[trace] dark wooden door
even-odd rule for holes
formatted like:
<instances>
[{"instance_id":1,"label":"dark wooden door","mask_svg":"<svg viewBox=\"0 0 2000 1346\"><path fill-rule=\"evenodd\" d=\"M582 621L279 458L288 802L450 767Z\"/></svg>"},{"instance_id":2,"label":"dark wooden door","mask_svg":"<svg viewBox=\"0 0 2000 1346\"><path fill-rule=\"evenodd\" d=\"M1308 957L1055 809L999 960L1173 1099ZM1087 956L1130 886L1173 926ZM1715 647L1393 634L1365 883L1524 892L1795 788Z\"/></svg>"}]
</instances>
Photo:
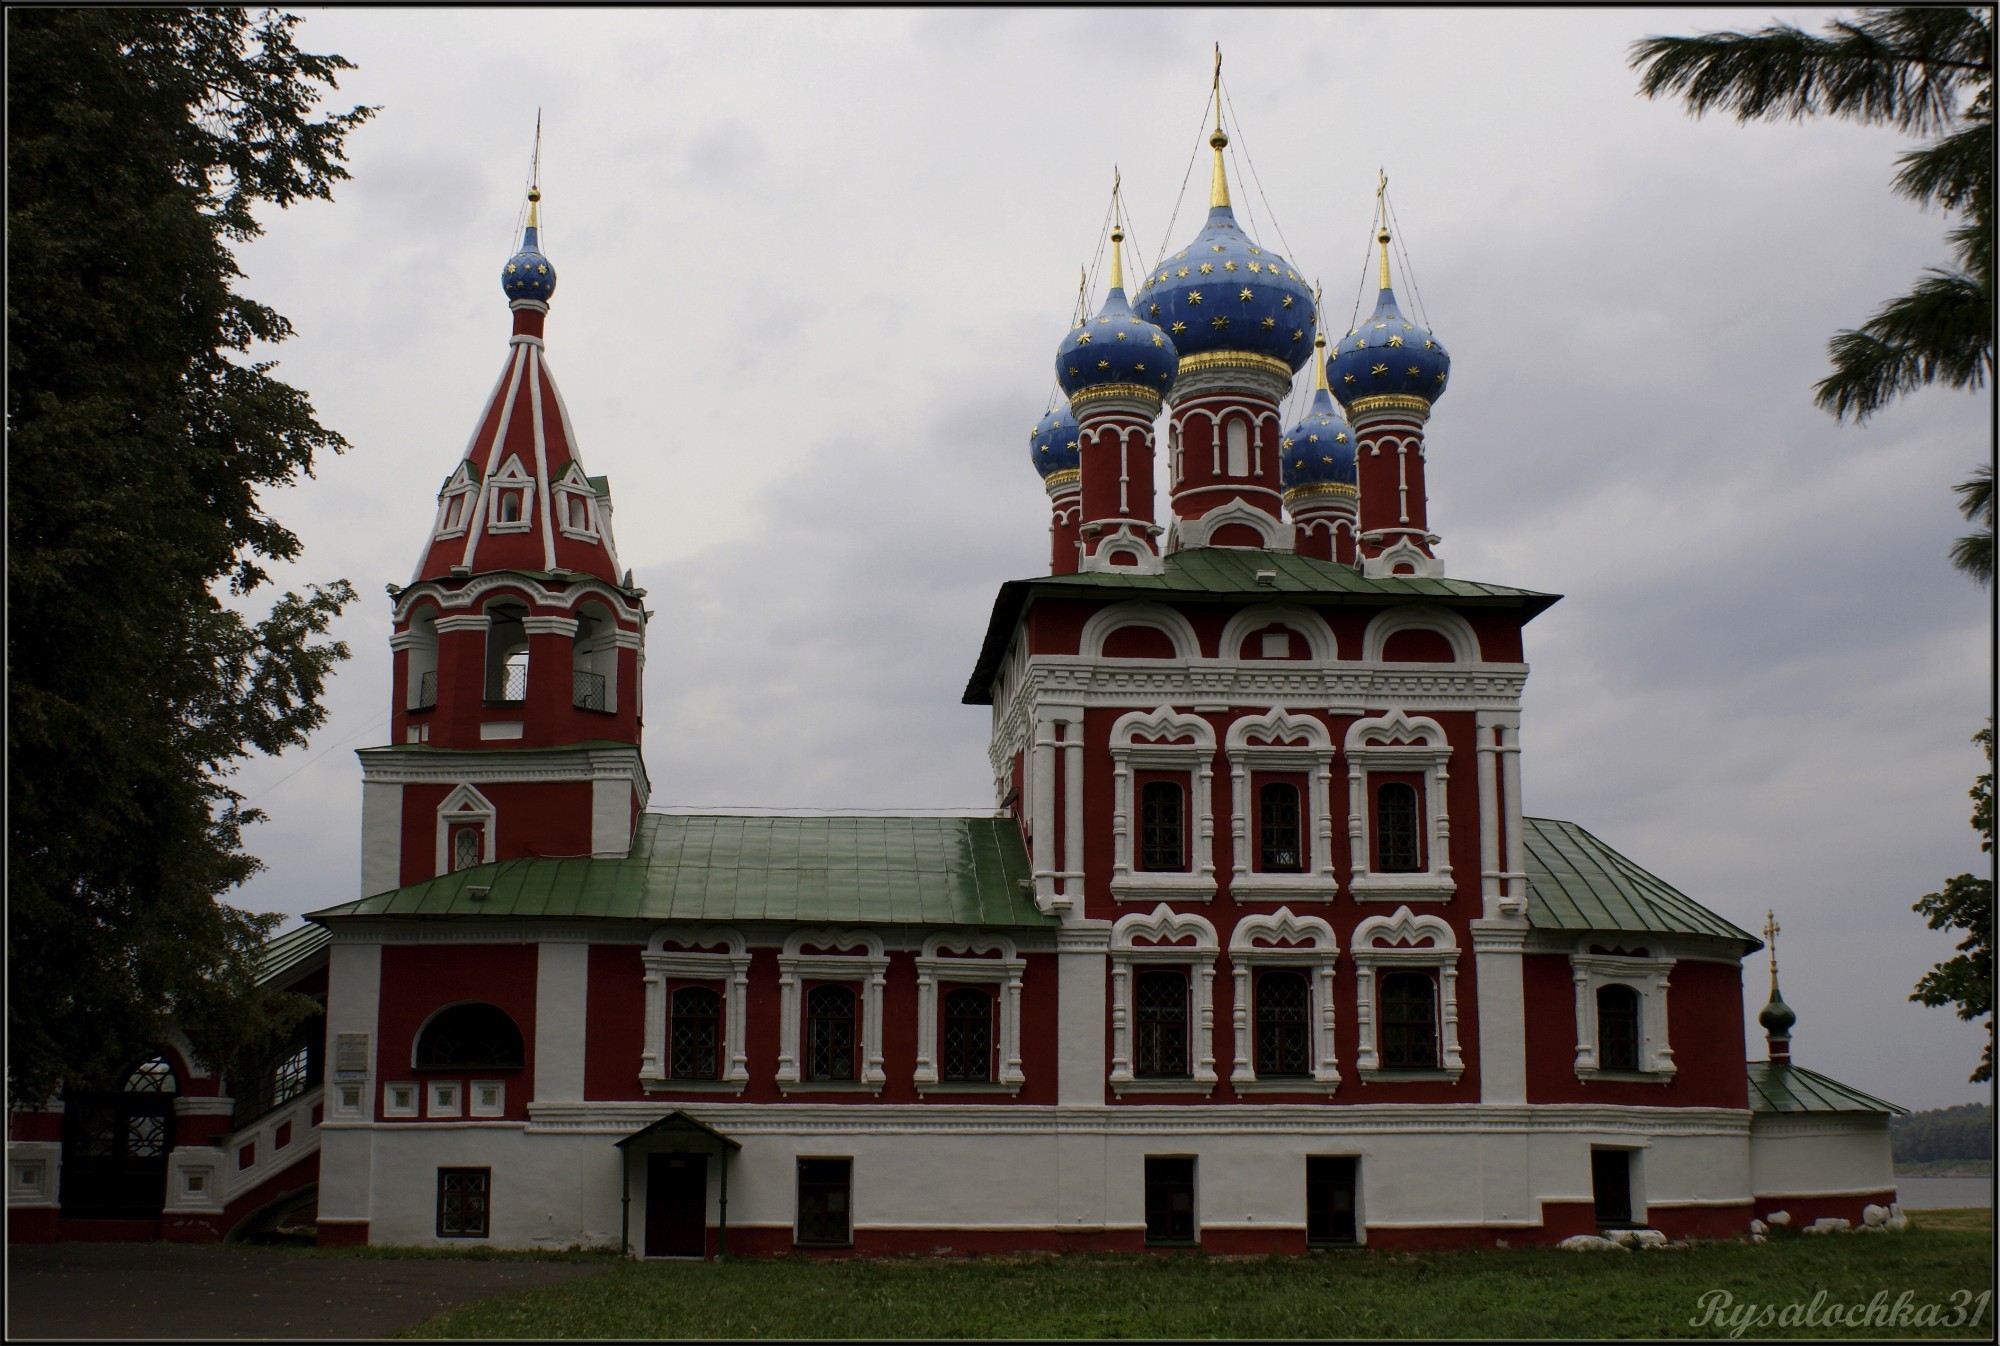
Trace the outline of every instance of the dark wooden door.
<instances>
[{"instance_id":1,"label":"dark wooden door","mask_svg":"<svg viewBox=\"0 0 2000 1346\"><path fill-rule=\"evenodd\" d=\"M1600 1227L1630 1226L1633 1221L1629 1152L1624 1150L1592 1149L1591 1156L1596 1220Z\"/></svg>"},{"instance_id":2,"label":"dark wooden door","mask_svg":"<svg viewBox=\"0 0 2000 1346\"><path fill-rule=\"evenodd\" d=\"M648 1156L646 1227L646 1255L650 1257L701 1257L705 1255L706 1195L706 1155L697 1154L655 1154Z\"/></svg>"}]
</instances>

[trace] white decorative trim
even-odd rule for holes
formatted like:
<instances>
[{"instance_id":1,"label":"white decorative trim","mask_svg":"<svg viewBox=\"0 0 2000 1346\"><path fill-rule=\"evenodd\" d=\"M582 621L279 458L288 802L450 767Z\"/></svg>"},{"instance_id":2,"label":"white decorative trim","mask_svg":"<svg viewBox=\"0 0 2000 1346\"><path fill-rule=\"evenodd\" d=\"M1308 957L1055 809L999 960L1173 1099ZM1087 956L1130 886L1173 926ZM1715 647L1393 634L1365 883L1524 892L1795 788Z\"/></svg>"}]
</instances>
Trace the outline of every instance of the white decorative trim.
<instances>
[{"instance_id":1,"label":"white decorative trim","mask_svg":"<svg viewBox=\"0 0 2000 1346\"><path fill-rule=\"evenodd\" d=\"M1599 1035L1596 992L1606 985L1626 985L1637 994L1639 1014L1638 1074L1668 1080L1677 1072L1668 1035L1667 997L1675 959L1669 956L1633 957L1589 953L1590 938L1579 939L1570 959L1575 990L1577 1036L1575 1070L1579 1079L1632 1076L1632 1072L1603 1070L1598 1061Z\"/></svg>"},{"instance_id":2,"label":"white decorative trim","mask_svg":"<svg viewBox=\"0 0 2000 1346\"><path fill-rule=\"evenodd\" d=\"M1294 715L1275 705L1265 715L1238 717L1225 734L1225 750L1230 763L1233 808L1231 898L1242 901L1281 897L1303 900L1332 900L1340 889L1333 865L1330 781L1334 750L1326 725L1310 715ZM1261 824L1252 790L1252 774L1257 770L1302 773L1308 777L1306 796L1302 801L1300 825L1307 863L1296 875L1257 872L1250 863L1257 849L1253 829ZM1306 743L1297 747L1283 742L1301 737Z\"/></svg>"},{"instance_id":3,"label":"white decorative trim","mask_svg":"<svg viewBox=\"0 0 2000 1346\"><path fill-rule=\"evenodd\" d=\"M550 615L531 615L520 620L524 631L529 636L551 634L574 639L580 623L574 618Z\"/></svg>"},{"instance_id":4,"label":"white decorative trim","mask_svg":"<svg viewBox=\"0 0 2000 1346\"><path fill-rule=\"evenodd\" d=\"M1097 659L1115 658L1104 653L1103 644L1113 632L1128 627L1147 627L1161 631L1168 636L1175 649L1174 660L1189 663L1201 657L1200 643L1192 625L1184 614L1164 604L1144 601L1119 602L1093 612L1085 622L1079 637L1079 649L1085 657Z\"/></svg>"},{"instance_id":5,"label":"white decorative trim","mask_svg":"<svg viewBox=\"0 0 2000 1346\"><path fill-rule=\"evenodd\" d=\"M1292 526L1248 503L1239 495L1195 518L1177 518L1177 541L1179 550L1215 546L1210 540L1218 530L1230 525L1244 525L1257 532L1262 550L1292 551L1294 540ZM1196 490L1241 489L1234 482L1220 482Z\"/></svg>"},{"instance_id":6,"label":"white decorative trim","mask_svg":"<svg viewBox=\"0 0 2000 1346\"><path fill-rule=\"evenodd\" d=\"M1444 569L1442 560L1432 555L1428 555L1412 543L1406 535L1377 555L1361 557L1363 575L1370 578L1443 578ZM1399 563L1412 566L1413 573L1398 575L1394 569ZM1434 543L1436 539L1431 535L1430 540Z\"/></svg>"},{"instance_id":7,"label":"white decorative trim","mask_svg":"<svg viewBox=\"0 0 2000 1346\"><path fill-rule=\"evenodd\" d=\"M554 516L558 529L563 535L580 541L595 542L598 536L597 496L577 462L573 458L562 476L553 486ZM584 505L584 524L578 528L569 522L571 500L581 500Z\"/></svg>"},{"instance_id":8,"label":"white decorative trim","mask_svg":"<svg viewBox=\"0 0 2000 1346\"><path fill-rule=\"evenodd\" d=\"M427 1082L426 1117L436 1117L456 1118L463 1114L463 1091L461 1083L456 1080L431 1079Z\"/></svg>"},{"instance_id":9,"label":"white decorative trim","mask_svg":"<svg viewBox=\"0 0 2000 1346\"><path fill-rule=\"evenodd\" d=\"M1307 658L1296 663L1329 664L1338 659L1337 640L1332 629L1318 612L1299 604L1262 604L1241 610L1231 617L1224 627L1218 651L1218 659L1258 667L1273 661L1267 660L1243 661L1239 653L1243 643L1251 634L1271 625L1283 625L1303 638L1308 648Z\"/></svg>"},{"instance_id":10,"label":"white decorative trim","mask_svg":"<svg viewBox=\"0 0 2000 1346\"><path fill-rule=\"evenodd\" d=\"M1213 1050L1213 978L1219 947L1214 925L1196 913L1175 913L1163 902L1150 913L1129 913L1113 924L1109 949L1112 974L1112 1058L1109 1082L1115 1092L1164 1092L1182 1088L1208 1093L1217 1080ZM1148 964L1188 967L1192 996L1188 1033L1190 1072L1188 1079L1140 1077L1134 1073L1133 996L1136 969ZM1192 937L1192 946L1171 942Z\"/></svg>"},{"instance_id":11,"label":"white decorative trim","mask_svg":"<svg viewBox=\"0 0 2000 1346\"><path fill-rule=\"evenodd\" d=\"M914 1078L921 1092L960 1090L977 1087L977 1082L941 1081L938 1040L940 1002L938 982L989 984L998 986L998 1077L988 1088L999 1087L1012 1094L1024 1083L1020 1041L1020 1002L1025 964L1009 936L942 933L927 939L916 961L918 1038Z\"/></svg>"},{"instance_id":12,"label":"white decorative trim","mask_svg":"<svg viewBox=\"0 0 2000 1346\"><path fill-rule=\"evenodd\" d=\"M57 1206L62 1145L58 1142L10 1141L6 1145L8 1169L7 1206L11 1209Z\"/></svg>"},{"instance_id":13,"label":"white decorative trim","mask_svg":"<svg viewBox=\"0 0 2000 1346\"><path fill-rule=\"evenodd\" d=\"M1217 888L1213 855L1213 767L1215 740L1213 727L1199 716L1179 714L1163 704L1150 712L1130 712L1120 717L1112 727L1109 744L1114 773L1112 896L1121 900L1157 900L1207 901L1214 897ZM1139 871L1136 866L1135 836L1138 822L1133 775L1136 771L1183 772L1188 773L1189 869L1184 872ZM1193 743L1181 744L1142 741L1190 737Z\"/></svg>"},{"instance_id":14,"label":"white decorative trim","mask_svg":"<svg viewBox=\"0 0 2000 1346\"><path fill-rule=\"evenodd\" d=\"M1431 969L1437 974L1439 999L1438 1019L1440 1070L1428 1073L1456 1081L1464 1072L1458 1039L1457 971L1458 948L1450 924L1434 914L1416 915L1406 904L1389 916L1376 915L1360 922L1352 933L1351 950L1356 966L1357 1068L1364 1080L1380 1073L1376 978L1378 970Z\"/></svg>"},{"instance_id":15,"label":"white decorative trim","mask_svg":"<svg viewBox=\"0 0 2000 1346\"><path fill-rule=\"evenodd\" d=\"M1349 765L1350 890L1358 900L1449 900L1457 892L1449 854L1450 828L1446 794L1451 747L1440 723L1425 716L1409 716L1394 707L1384 715L1357 721L1348 728L1343 745ZM1371 873L1373 813L1368 772L1424 772L1425 869L1413 873L1377 874ZM1372 736L1388 743L1367 744Z\"/></svg>"},{"instance_id":16,"label":"white decorative trim","mask_svg":"<svg viewBox=\"0 0 2000 1346\"><path fill-rule=\"evenodd\" d=\"M723 990L722 1075L706 1084L731 1083L739 1090L748 1082L746 1028L747 987L750 958L743 935L729 927L680 928L665 925L653 932L643 953L645 1020L639 1078L646 1089L672 1089L705 1082L669 1078L666 1033L668 1013L667 982L671 977L721 982ZM667 951L668 941L698 949L721 945L724 952Z\"/></svg>"},{"instance_id":17,"label":"white decorative trim","mask_svg":"<svg viewBox=\"0 0 2000 1346\"><path fill-rule=\"evenodd\" d=\"M468 631L487 632L490 627L490 617L484 612L440 616L437 620L436 628L441 634Z\"/></svg>"},{"instance_id":18,"label":"white decorative trim","mask_svg":"<svg viewBox=\"0 0 2000 1346\"><path fill-rule=\"evenodd\" d=\"M434 539L442 540L464 536L470 522L476 501L479 483L473 479L470 462L462 461L440 489L438 500L438 509L433 534Z\"/></svg>"},{"instance_id":19,"label":"white decorative trim","mask_svg":"<svg viewBox=\"0 0 2000 1346\"><path fill-rule=\"evenodd\" d=\"M1163 559L1155 549L1154 539L1161 531L1158 526L1150 523L1123 522L1080 544L1079 572L1086 573L1137 574L1157 575L1164 572ZM1114 557L1132 557L1129 563L1115 563Z\"/></svg>"},{"instance_id":20,"label":"white decorative trim","mask_svg":"<svg viewBox=\"0 0 2000 1346\"><path fill-rule=\"evenodd\" d=\"M862 987L861 1078L850 1087L879 1089L886 1079L882 1041L882 1000L888 962L880 936L871 931L829 928L796 929L786 938L778 959L781 991L780 1052L776 1078L782 1091L839 1089L843 1083L803 1080L800 1066L804 981L859 981ZM835 949L862 947L863 953L807 955L801 952L807 946Z\"/></svg>"},{"instance_id":21,"label":"white decorative trim","mask_svg":"<svg viewBox=\"0 0 2000 1346\"><path fill-rule=\"evenodd\" d=\"M472 577L460 587L448 588L438 581L417 581L397 595L392 615L397 623L403 622L414 602L428 598L444 610L462 610L478 607L486 597L497 591L521 598L536 609L571 608L594 595L610 604L622 624L640 628L644 626L645 616L641 605L627 593L594 576L571 571L564 590L552 590L530 575L513 571L496 571ZM457 621L457 616L440 620ZM440 625L440 629L461 629Z\"/></svg>"},{"instance_id":22,"label":"white decorative trim","mask_svg":"<svg viewBox=\"0 0 2000 1346\"><path fill-rule=\"evenodd\" d=\"M384 1084L382 1115L386 1118L414 1118L420 1115L421 1085L415 1081L397 1081Z\"/></svg>"},{"instance_id":23,"label":"white decorative trim","mask_svg":"<svg viewBox=\"0 0 2000 1346\"><path fill-rule=\"evenodd\" d=\"M1369 621L1363 637L1363 660L1381 664L1389 636L1404 630L1429 630L1444 636L1452 647L1455 663L1476 664L1482 661L1477 634L1462 614L1428 603L1389 607Z\"/></svg>"},{"instance_id":24,"label":"white decorative trim","mask_svg":"<svg viewBox=\"0 0 2000 1346\"><path fill-rule=\"evenodd\" d=\"M496 473L488 477L485 483L485 494L491 506L487 509L487 531L494 533L523 533L532 531L534 523L533 513L537 503L535 479L524 469L517 455L509 455ZM510 492L520 494L520 510L518 519L508 521L501 520L500 502L503 495ZM531 388L531 401L535 394Z\"/></svg>"},{"instance_id":25,"label":"white decorative trim","mask_svg":"<svg viewBox=\"0 0 2000 1346\"><path fill-rule=\"evenodd\" d=\"M450 831L453 824L476 824L482 828L482 850L481 863L492 863L497 857L497 808L486 796L469 783L460 783L436 808L436 825L435 874L442 875L451 872Z\"/></svg>"},{"instance_id":26,"label":"white decorative trim","mask_svg":"<svg viewBox=\"0 0 2000 1346\"><path fill-rule=\"evenodd\" d=\"M410 754L396 748L358 750L363 766L365 784L422 785L476 785L502 783L601 781L629 782L644 809L650 791L639 749L634 745L559 751L529 751L517 753L502 749L475 754Z\"/></svg>"},{"instance_id":27,"label":"white decorative trim","mask_svg":"<svg viewBox=\"0 0 2000 1346\"><path fill-rule=\"evenodd\" d=\"M1327 921L1315 916L1297 917L1286 907L1273 914L1249 916L1239 920L1231 936L1229 949L1234 979L1233 1025L1235 1034L1235 1060L1230 1083L1237 1088L1259 1083L1255 1070L1253 972L1258 968L1286 967L1307 970L1310 984L1309 1018L1312 1065L1310 1081L1285 1079L1265 1082L1271 1087L1319 1087L1331 1092L1340 1084L1335 1041L1334 975L1339 951L1338 937ZM1279 942L1294 943L1308 939L1309 948L1270 947ZM1272 943L1258 948L1259 938Z\"/></svg>"},{"instance_id":28,"label":"white decorative trim","mask_svg":"<svg viewBox=\"0 0 2000 1346\"><path fill-rule=\"evenodd\" d=\"M467 1103L467 1114L474 1118L504 1118L506 1082L502 1080L474 1080L469 1083Z\"/></svg>"}]
</instances>

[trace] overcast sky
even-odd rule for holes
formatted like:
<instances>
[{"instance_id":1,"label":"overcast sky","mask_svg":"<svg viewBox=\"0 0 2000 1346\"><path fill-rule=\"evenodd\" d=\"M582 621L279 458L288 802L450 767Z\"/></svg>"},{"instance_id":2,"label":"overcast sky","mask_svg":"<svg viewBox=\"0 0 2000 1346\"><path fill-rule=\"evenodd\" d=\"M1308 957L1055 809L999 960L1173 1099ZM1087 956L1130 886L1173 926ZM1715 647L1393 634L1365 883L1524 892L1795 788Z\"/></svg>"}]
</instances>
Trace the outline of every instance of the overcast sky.
<instances>
[{"instance_id":1,"label":"overcast sky","mask_svg":"<svg viewBox=\"0 0 2000 1346\"><path fill-rule=\"evenodd\" d=\"M1990 692L1989 597L1948 567L1946 547L1963 529L1949 488L1990 452L1985 398L1927 390L1857 429L1812 407L1827 340L1945 260L1944 222L1890 193L1900 136L1836 122L1745 126L1639 98L1624 56L1636 37L1760 24L1766 11L1118 10L1083 11L309 10L300 45L356 62L336 99L382 109L348 141L353 177L336 198L271 216L268 236L243 252L244 290L296 322L279 368L354 447L267 504L306 544L286 583L347 576L363 595L337 629L352 647L311 748L246 766L236 783L271 819L249 835L268 867L236 900L290 917L357 896L360 787L353 749L384 741L390 702L387 583L407 583L449 472L508 351L499 268L515 246L537 107L543 109L544 248L559 272L547 345L588 469L612 479L621 556L650 590L646 755L655 806L990 807L986 710L958 704L999 583L1046 571L1047 504L1026 455L1084 264L1097 250L1114 163L1121 170L1140 264L1193 237L1205 208L1204 104L1217 40L1236 128L1238 217L1324 288L1340 330L1362 287L1376 169L1383 168L1428 318L1455 362L1429 431L1431 518L1449 574L1567 595L1529 628L1523 743L1528 811L1574 821L1748 930L1775 907L1800 1062L1911 1108L1971 1101L1980 1031L1906 999L1913 982L1952 947L1909 909L1951 874L1985 867L1966 817ZM1761 956L1745 964L1750 1012L1768 992ZM1832 10L1777 12L1815 30Z\"/></svg>"}]
</instances>

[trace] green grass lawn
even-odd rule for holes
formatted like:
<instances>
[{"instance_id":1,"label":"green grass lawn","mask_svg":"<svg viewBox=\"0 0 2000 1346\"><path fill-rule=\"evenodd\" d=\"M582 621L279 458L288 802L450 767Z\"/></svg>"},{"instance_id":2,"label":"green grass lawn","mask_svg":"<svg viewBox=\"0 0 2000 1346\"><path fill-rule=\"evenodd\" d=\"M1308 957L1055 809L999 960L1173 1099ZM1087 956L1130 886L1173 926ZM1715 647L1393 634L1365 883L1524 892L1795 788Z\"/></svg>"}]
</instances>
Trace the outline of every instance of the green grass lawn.
<instances>
[{"instance_id":1,"label":"green grass lawn","mask_svg":"<svg viewBox=\"0 0 2000 1346\"><path fill-rule=\"evenodd\" d=\"M1979 1300L1994 1278L1991 1213L1926 1213L1908 1233L1814 1237L1785 1233L1766 1244L1711 1243L1657 1252L1581 1254L1541 1248L1428 1254L1349 1252L1294 1258L1219 1258L1197 1254L1117 1257L732 1261L720 1264L622 1261L583 1279L470 1304L434 1317L403 1335L422 1337L608 1338L899 1338L1729 1337L1736 1321L1743 1337L1993 1337L1994 1304ZM1910 1309L1963 1307L1964 1323L1826 1324L1828 1309L1880 1300L1888 1308L1907 1290ZM1821 1294L1817 1323L1703 1316L1703 1296L1718 1292L1739 1316L1747 1305L1801 1313Z\"/></svg>"}]
</instances>

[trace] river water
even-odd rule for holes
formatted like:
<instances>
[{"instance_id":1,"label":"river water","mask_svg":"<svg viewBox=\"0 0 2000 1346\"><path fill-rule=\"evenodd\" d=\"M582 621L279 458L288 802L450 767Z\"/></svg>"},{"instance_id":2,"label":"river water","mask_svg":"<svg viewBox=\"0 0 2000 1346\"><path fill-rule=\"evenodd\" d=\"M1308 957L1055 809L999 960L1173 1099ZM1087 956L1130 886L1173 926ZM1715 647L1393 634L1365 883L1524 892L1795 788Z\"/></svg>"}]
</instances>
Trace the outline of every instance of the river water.
<instances>
[{"instance_id":1,"label":"river water","mask_svg":"<svg viewBox=\"0 0 2000 1346\"><path fill-rule=\"evenodd\" d=\"M1896 1179L1899 1203L1907 1210L1928 1210L1993 1206L1993 1183L1991 1179L1979 1177L1929 1177L1909 1176Z\"/></svg>"}]
</instances>

